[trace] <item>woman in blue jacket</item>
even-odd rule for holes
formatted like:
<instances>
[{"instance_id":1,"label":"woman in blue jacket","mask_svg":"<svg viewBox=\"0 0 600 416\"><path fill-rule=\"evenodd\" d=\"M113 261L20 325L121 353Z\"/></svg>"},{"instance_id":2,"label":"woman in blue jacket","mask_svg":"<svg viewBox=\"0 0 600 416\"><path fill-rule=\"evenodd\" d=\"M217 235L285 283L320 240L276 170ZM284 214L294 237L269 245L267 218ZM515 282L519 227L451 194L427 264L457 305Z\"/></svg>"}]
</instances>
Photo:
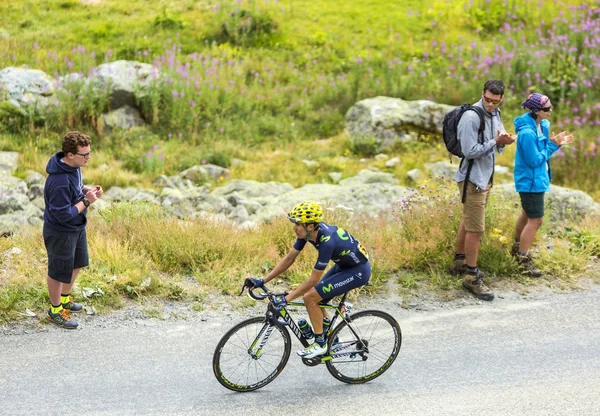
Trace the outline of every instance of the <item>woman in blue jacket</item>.
<instances>
[{"instance_id":1,"label":"woman in blue jacket","mask_svg":"<svg viewBox=\"0 0 600 416\"><path fill-rule=\"evenodd\" d=\"M564 131L551 137L549 132L550 124L548 120L552 112L552 105L549 97L538 93L533 93L522 103L522 107L530 111L514 119L514 124L517 135L517 147L514 165L514 178L516 189L520 196L522 209L516 223L515 242L512 249L512 254L517 256L517 259L533 277L540 277L541 273L532 262L529 250L537 231L542 224L544 213L544 194L549 191L550 183L552 176L549 160L551 156L561 145L571 143L573 139L572 135L567 135Z\"/></svg>"}]
</instances>

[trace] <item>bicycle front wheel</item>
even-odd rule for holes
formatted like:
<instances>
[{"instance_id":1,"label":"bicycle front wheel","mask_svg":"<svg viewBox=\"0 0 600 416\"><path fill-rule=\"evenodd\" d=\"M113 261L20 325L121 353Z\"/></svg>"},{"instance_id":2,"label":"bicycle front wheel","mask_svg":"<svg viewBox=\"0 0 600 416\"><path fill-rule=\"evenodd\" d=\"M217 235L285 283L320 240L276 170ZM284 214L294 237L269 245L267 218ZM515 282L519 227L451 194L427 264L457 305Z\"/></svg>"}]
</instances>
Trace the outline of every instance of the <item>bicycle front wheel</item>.
<instances>
[{"instance_id":1,"label":"bicycle front wheel","mask_svg":"<svg viewBox=\"0 0 600 416\"><path fill-rule=\"evenodd\" d=\"M399 353L402 339L400 326L392 316L384 312L375 310L366 310L350 315L350 324L343 321L331 332L328 342L330 359L326 363L328 371L337 379L343 382L354 384L363 383L374 379L382 374L392 365Z\"/></svg>"},{"instance_id":2,"label":"bicycle front wheel","mask_svg":"<svg viewBox=\"0 0 600 416\"><path fill-rule=\"evenodd\" d=\"M291 339L287 330L283 327L272 324L266 321L264 317L254 317L246 320L236 325L225 334L219 342L215 350L213 358L213 371L218 381L225 387L233 391L244 392L256 390L271 382L281 373L289 358L291 349Z\"/></svg>"}]
</instances>

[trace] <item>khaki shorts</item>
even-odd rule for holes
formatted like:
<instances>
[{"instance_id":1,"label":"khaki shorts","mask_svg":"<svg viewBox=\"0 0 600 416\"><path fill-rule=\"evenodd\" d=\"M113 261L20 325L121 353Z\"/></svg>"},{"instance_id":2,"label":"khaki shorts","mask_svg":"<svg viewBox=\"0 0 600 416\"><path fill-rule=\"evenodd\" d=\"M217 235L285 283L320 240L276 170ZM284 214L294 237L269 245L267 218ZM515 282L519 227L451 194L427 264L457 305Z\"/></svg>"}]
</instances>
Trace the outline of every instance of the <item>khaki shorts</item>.
<instances>
[{"instance_id":1,"label":"khaki shorts","mask_svg":"<svg viewBox=\"0 0 600 416\"><path fill-rule=\"evenodd\" d=\"M483 233L485 230L485 211L491 187L490 183L485 190L479 189L472 183L468 181L467 188L467 193L465 202L463 206L463 219L466 232L470 232ZM458 182L457 184L459 188L460 196L462 201L463 188L464 182Z\"/></svg>"}]
</instances>

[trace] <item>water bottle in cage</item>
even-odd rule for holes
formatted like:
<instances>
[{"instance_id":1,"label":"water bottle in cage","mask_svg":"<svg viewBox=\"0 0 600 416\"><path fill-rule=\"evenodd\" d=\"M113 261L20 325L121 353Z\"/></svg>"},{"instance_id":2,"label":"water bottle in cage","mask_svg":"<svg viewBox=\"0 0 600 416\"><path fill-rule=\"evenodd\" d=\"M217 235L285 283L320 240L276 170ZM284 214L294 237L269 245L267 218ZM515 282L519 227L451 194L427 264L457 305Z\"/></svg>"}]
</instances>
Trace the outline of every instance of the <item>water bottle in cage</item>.
<instances>
[{"instance_id":1,"label":"water bottle in cage","mask_svg":"<svg viewBox=\"0 0 600 416\"><path fill-rule=\"evenodd\" d=\"M305 318L301 318L300 320L299 318L298 325L300 330L304 336L305 338L309 339L314 337L314 333L312 328L310 324Z\"/></svg>"}]
</instances>

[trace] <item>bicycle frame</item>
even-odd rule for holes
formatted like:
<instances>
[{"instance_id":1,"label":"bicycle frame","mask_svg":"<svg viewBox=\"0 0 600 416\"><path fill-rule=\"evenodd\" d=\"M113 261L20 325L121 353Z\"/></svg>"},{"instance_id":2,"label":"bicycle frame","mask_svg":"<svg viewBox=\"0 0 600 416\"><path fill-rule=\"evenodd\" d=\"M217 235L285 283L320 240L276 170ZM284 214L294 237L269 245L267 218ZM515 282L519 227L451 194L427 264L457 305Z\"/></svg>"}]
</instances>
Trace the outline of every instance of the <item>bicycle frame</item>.
<instances>
[{"instance_id":1,"label":"bicycle frame","mask_svg":"<svg viewBox=\"0 0 600 416\"><path fill-rule=\"evenodd\" d=\"M265 324L259 332L250 347L250 352L253 357L258 357L271 334L275 325L280 326L287 326L305 348L310 345L307 338L303 334L286 307L278 308L274 306L272 302L273 298L283 294L274 294L266 291L264 295L255 296L250 292L251 297L258 300L266 298L270 300L265 318ZM322 304L319 305L321 309L330 309L334 310L333 316L328 330L326 336L330 334L338 317L345 321L356 338L356 343L361 339L350 323L351 321L345 316L346 306L346 300L348 293L344 293L338 305ZM364 350L355 350L335 353L326 356L316 357L320 363L336 358L363 352ZM305 307L303 302L291 301L286 306ZM255 349L258 343L258 349ZM283 319L283 322L279 319ZM349 342L354 344L355 342ZM338 349L344 349L343 347Z\"/></svg>"}]
</instances>

